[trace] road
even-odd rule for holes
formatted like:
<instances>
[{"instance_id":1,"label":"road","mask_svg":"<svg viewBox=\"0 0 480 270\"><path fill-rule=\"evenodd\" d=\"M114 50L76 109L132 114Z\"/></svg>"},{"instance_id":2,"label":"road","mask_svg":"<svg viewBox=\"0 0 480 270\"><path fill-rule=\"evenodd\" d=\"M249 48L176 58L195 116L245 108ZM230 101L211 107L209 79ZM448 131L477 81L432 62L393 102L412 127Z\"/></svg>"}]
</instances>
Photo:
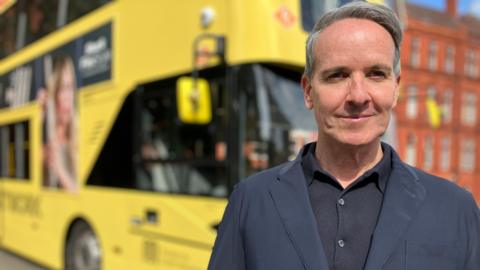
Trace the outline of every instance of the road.
<instances>
[{"instance_id":1,"label":"road","mask_svg":"<svg viewBox=\"0 0 480 270\"><path fill-rule=\"evenodd\" d=\"M42 268L27 261L8 252L1 250L0 251L0 270L47 270L44 268Z\"/></svg>"}]
</instances>

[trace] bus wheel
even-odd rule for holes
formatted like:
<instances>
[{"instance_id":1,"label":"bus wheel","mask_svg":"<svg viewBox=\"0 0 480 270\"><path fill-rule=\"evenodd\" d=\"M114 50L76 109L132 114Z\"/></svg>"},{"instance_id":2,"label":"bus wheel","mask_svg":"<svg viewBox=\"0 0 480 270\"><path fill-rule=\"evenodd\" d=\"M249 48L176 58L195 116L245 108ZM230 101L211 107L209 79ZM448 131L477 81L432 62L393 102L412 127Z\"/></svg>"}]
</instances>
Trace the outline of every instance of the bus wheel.
<instances>
[{"instance_id":1,"label":"bus wheel","mask_svg":"<svg viewBox=\"0 0 480 270\"><path fill-rule=\"evenodd\" d=\"M87 223L81 221L76 223L72 229L67 241L65 256L65 270L99 270L101 263L101 249L97 237Z\"/></svg>"}]
</instances>

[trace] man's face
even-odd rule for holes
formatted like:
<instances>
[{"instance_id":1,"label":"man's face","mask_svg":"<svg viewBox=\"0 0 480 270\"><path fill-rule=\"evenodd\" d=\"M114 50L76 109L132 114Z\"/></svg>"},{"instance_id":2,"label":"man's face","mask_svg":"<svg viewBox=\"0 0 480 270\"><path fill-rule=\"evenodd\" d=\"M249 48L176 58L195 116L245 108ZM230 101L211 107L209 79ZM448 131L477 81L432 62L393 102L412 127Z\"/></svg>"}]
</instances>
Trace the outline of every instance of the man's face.
<instances>
[{"instance_id":1,"label":"man's face","mask_svg":"<svg viewBox=\"0 0 480 270\"><path fill-rule=\"evenodd\" d=\"M315 62L311 80L304 76L302 82L306 107L314 110L318 128L318 139L327 142L337 142L350 145L364 145L378 141L387 128L391 111L396 104L400 77L396 77L393 72L394 43L389 33L381 26L371 21L362 19L344 19L329 26L320 33L314 47Z\"/></svg>"}]
</instances>

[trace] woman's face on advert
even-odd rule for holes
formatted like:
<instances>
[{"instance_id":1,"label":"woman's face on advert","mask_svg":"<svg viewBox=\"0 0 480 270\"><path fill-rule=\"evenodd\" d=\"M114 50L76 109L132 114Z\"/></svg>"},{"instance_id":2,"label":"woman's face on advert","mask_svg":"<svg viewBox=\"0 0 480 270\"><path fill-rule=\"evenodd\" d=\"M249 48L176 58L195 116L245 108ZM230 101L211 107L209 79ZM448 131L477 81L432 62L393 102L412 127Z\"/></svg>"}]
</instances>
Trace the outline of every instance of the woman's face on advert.
<instances>
[{"instance_id":1,"label":"woman's face on advert","mask_svg":"<svg viewBox=\"0 0 480 270\"><path fill-rule=\"evenodd\" d=\"M72 71L68 68L64 68L61 73L56 103L57 103L57 115L58 119L62 124L66 124L70 122L73 113L74 105L74 98L75 84Z\"/></svg>"}]
</instances>

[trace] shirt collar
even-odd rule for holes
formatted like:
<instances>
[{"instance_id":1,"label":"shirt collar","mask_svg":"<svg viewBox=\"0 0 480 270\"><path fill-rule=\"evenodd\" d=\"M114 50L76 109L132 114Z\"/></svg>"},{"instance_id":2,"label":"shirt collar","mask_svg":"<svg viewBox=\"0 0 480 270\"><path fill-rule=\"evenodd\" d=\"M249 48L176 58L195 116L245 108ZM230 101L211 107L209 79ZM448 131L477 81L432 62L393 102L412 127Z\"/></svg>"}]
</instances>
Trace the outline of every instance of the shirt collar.
<instances>
[{"instance_id":1,"label":"shirt collar","mask_svg":"<svg viewBox=\"0 0 480 270\"><path fill-rule=\"evenodd\" d=\"M374 167L367 171L355 181L372 176L374 174L378 175L376 183L378 187L383 194L386 188L387 183L392 169L392 149L388 144L382 143L383 157ZM336 179L334 177L322 168L319 164L316 159L315 154L316 142L307 144L303 150L301 159L302 163L303 170L307 184L307 187L311 185L314 179L315 173L318 172L332 179Z\"/></svg>"}]
</instances>

